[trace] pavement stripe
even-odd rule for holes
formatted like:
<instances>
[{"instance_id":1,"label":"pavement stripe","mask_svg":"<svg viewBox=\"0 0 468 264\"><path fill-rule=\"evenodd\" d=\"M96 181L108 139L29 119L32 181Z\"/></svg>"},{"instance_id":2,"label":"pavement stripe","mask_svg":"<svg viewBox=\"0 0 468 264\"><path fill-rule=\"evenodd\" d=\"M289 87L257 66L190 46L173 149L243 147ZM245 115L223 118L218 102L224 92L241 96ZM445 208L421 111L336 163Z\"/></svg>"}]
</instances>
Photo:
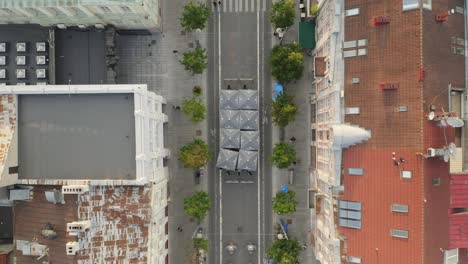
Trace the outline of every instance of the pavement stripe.
<instances>
[{"instance_id":1,"label":"pavement stripe","mask_svg":"<svg viewBox=\"0 0 468 264\"><path fill-rule=\"evenodd\" d=\"M251 12L254 12L255 11L254 4L255 0L250 0L251 2Z\"/></svg>"},{"instance_id":2,"label":"pavement stripe","mask_svg":"<svg viewBox=\"0 0 468 264\"><path fill-rule=\"evenodd\" d=\"M239 0L236 0L235 5L235 12L239 12Z\"/></svg>"},{"instance_id":3,"label":"pavement stripe","mask_svg":"<svg viewBox=\"0 0 468 264\"><path fill-rule=\"evenodd\" d=\"M227 4L226 0L222 0L223 12L226 12L227 10Z\"/></svg>"},{"instance_id":4,"label":"pavement stripe","mask_svg":"<svg viewBox=\"0 0 468 264\"><path fill-rule=\"evenodd\" d=\"M263 0L263 2L262 11L266 11L266 1L268 0Z\"/></svg>"},{"instance_id":5,"label":"pavement stripe","mask_svg":"<svg viewBox=\"0 0 468 264\"><path fill-rule=\"evenodd\" d=\"M239 8L240 12L243 12L243 1L245 0L240 0L239 4Z\"/></svg>"},{"instance_id":6,"label":"pavement stripe","mask_svg":"<svg viewBox=\"0 0 468 264\"><path fill-rule=\"evenodd\" d=\"M256 11L260 11L260 8L261 0L257 0L256 3L257 1L257 7Z\"/></svg>"},{"instance_id":7,"label":"pavement stripe","mask_svg":"<svg viewBox=\"0 0 468 264\"><path fill-rule=\"evenodd\" d=\"M232 12L233 10L233 1L235 0L229 0L229 7L228 12Z\"/></svg>"}]
</instances>

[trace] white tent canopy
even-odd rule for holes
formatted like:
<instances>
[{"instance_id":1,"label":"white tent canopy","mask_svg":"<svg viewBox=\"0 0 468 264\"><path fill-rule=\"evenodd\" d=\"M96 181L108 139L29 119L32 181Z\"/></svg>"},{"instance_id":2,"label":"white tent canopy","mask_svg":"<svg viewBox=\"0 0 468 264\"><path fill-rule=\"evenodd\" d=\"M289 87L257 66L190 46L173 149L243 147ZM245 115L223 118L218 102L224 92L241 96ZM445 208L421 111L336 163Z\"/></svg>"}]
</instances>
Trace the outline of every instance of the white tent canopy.
<instances>
[{"instance_id":1,"label":"white tent canopy","mask_svg":"<svg viewBox=\"0 0 468 264\"><path fill-rule=\"evenodd\" d=\"M225 149L220 149L220 150L217 161L216 167L222 169L235 171L237 163L238 159L238 152Z\"/></svg>"},{"instance_id":2,"label":"white tent canopy","mask_svg":"<svg viewBox=\"0 0 468 264\"><path fill-rule=\"evenodd\" d=\"M257 171L258 156L258 152L254 151L250 151L242 150L239 153L237 168L238 170Z\"/></svg>"},{"instance_id":3,"label":"white tent canopy","mask_svg":"<svg viewBox=\"0 0 468 264\"><path fill-rule=\"evenodd\" d=\"M239 90L239 109L252 110L257 110L258 108L258 92L255 90Z\"/></svg>"},{"instance_id":4,"label":"white tent canopy","mask_svg":"<svg viewBox=\"0 0 468 264\"><path fill-rule=\"evenodd\" d=\"M240 148L241 138L240 130L236 129L221 129L221 148L230 149L238 149Z\"/></svg>"},{"instance_id":5,"label":"white tent canopy","mask_svg":"<svg viewBox=\"0 0 468 264\"><path fill-rule=\"evenodd\" d=\"M259 115L258 111L240 110L240 129L245 130L258 130Z\"/></svg>"},{"instance_id":6,"label":"white tent canopy","mask_svg":"<svg viewBox=\"0 0 468 264\"><path fill-rule=\"evenodd\" d=\"M231 110L235 110L239 109L239 91L237 90L221 90L220 97L220 108L223 109Z\"/></svg>"},{"instance_id":7,"label":"white tent canopy","mask_svg":"<svg viewBox=\"0 0 468 264\"><path fill-rule=\"evenodd\" d=\"M242 131L240 132L241 138L241 149L244 150L248 150L250 151L255 150L259 150L259 132L257 131Z\"/></svg>"}]
</instances>

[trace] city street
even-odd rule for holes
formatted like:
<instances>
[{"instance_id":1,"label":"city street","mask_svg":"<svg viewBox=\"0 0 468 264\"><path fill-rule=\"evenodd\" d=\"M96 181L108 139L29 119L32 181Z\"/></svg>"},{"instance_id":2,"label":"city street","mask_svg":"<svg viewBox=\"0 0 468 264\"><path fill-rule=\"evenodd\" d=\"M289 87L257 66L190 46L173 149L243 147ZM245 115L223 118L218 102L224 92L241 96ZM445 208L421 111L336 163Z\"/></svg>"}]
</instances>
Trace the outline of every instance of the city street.
<instances>
[{"instance_id":1,"label":"city street","mask_svg":"<svg viewBox=\"0 0 468 264\"><path fill-rule=\"evenodd\" d=\"M210 138L211 151L214 158L209 165L209 188L215 205L210 216L211 244L210 257L211 263L262 263L266 262L265 251L272 238L271 207L271 166L269 160L269 153L271 153L271 125L268 119L270 109L271 83L266 57L271 46L271 29L268 19L268 10L270 2L266 0L224 0L220 6L212 6L213 13L208 28L208 50L210 57L208 73L209 130L213 134ZM227 176L214 167L219 147L219 90L225 88L227 81L233 79L252 79L249 89L259 90L260 121L260 155L257 173L245 176L241 179L236 175ZM249 242L257 246L257 252L249 254L246 247ZM231 255L225 248L230 244L237 246L237 250Z\"/></svg>"}]
</instances>

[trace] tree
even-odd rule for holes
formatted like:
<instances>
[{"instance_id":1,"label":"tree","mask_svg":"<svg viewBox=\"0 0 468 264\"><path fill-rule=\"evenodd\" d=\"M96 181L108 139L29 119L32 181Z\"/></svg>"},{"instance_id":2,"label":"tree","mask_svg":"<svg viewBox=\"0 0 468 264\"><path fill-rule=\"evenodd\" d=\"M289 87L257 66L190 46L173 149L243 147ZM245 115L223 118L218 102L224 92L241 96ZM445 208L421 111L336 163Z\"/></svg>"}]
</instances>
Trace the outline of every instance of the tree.
<instances>
[{"instance_id":1,"label":"tree","mask_svg":"<svg viewBox=\"0 0 468 264\"><path fill-rule=\"evenodd\" d=\"M193 196L187 197L184 200L184 210L186 214L197 219L199 221L203 221L205 217L207 212L210 210L211 204L210 198L208 193L204 191L196 191Z\"/></svg>"},{"instance_id":2,"label":"tree","mask_svg":"<svg viewBox=\"0 0 468 264\"><path fill-rule=\"evenodd\" d=\"M272 49L270 59L271 70L272 74L279 82L284 84L294 80L301 79L304 67L303 63L304 61L303 55L298 45L294 43L290 44L284 45L277 45Z\"/></svg>"},{"instance_id":3,"label":"tree","mask_svg":"<svg viewBox=\"0 0 468 264\"><path fill-rule=\"evenodd\" d=\"M201 30L205 28L207 19L211 14L210 10L206 6L206 5L201 3L197 5L192 1L191 1L185 5L182 15L181 21L181 25L186 31L190 32L196 29L200 29Z\"/></svg>"},{"instance_id":4,"label":"tree","mask_svg":"<svg viewBox=\"0 0 468 264\"><path fill-rule=\"evenodd\" d=\"M205 49L198 47L194 49L194 50L183 53L183 58L180 62L185 66L185 70L190 71L192 75L198 74L202 74L203 72L207 67L208 63L207 64L207 59L208 57L206 53L206 49Z\"/></svg>"},{"instance_id":5,"label":"tree","mask_svg":"<svg viewBox=\"0 0 468 264\"><path fill-rule=\"evenodd\" d=\"M202 88L198 85L196 85L195 87L194 85L192 92L193 90L193 95L196 96L201 96L202 92Z\"/></svg>"},{"instance_id":6,"label":"tree","mask_svg":"<svg viewBox=\"0 0 468 264\"><path fill-rule=\"evenodd\" d=\"M281 169L289 167L296 159L296 152L294 146L290 144L284 143L277 143L274 148L273 150L272 159L272 163L277 167Z\"/></svg>"},{"instance_id":7,"label":"tree","mask_svg":"<svg viewBox=\"0 0 468 264\"><path fill-rule=\"evenodd\" d=\"M194 96L190 98L184 98L182 102L182 109L183 113L189 116L189 120L195 124L197 124L202 121L206 118L206 107L205 105L199 97Z\"/></svg>"},{"instance_id":8,"label":"tree","mask_svg":"<svg viewBox=\"0 0 468 264\"><path fill-rule=\"evenodd\" d=\"M201 249L205 251L208 251L209 247L209 241L207 239L201 238L195 238L193 239L194 247L195 249L199 250Z\"/></svg>"},{"instance_id":9,"label":"tree","mask_svg":"<svg viewBox=\"0 0 468 264\"><path fill-rule=\"evenodd\" d=\"M317 3L314 3L310 8L310 15L314 17L317 16L318 12L318 10L319 8Z\"/></svg>"},{"instance_id":10,"label":"tree","mask_svg":"<svg viewBox=\"0 0 468 264\"><path fill-rule=\"evenodd\" d=\"M276 2L274 2L272 8L272 12L270 18L271 23L273 24L275 28L287 28L294 24L295 14L295 8L293 0L280 0Z\"/></svg>"},{"instance_id":11,"label":"tree","mask_svg":"<svg viewBox=\"0 0 468 264\"><path fill-rule=\"evenodd\" d=\"M268 256L276 263L287 264L293 264L297 263L297 260L300 253L301 249L300 243L295 239L281 239L279 240L275 240L267 252Z\"/></svg>"},{"instance_id":12,"label":"tree","mask_svg":"<svg viewBox=\"0 0 468 264\"><path fill-rule=\"evenodd\" d=\"M179 160L183 163L184 167L189 168L194 168L194 169L202 167L207 163L210 157L209 151L208 144L202 140L197 139L192 142L184 146L180 149L179 156Z\"/></svg>"},{"instance_id":13,"label":"tree","mask_svg":"<svg viewBox=\"0 0 468 264\"><path fill-rule=\"evenodd\" d=\"M297 106L293 102L294 97L289 95L285 92L281 92L276 98L276 103L275 100L272 104L272 113L273 121L276 125L280 127L284 127L288 125L288 123L294 121L298 110Z\"/></svg>"},{"instance_id":14,"label":"tree","mask_svg":"<svg viewBox=\"0 0 468 264\"><path fill-rule=\"evenodd\" d=\"M285 192L279 191L273 199L273 211L280 215L290 215L296 212L296 206L298 202L295 197L295 192L291 191Z\"/></svg>"}]
</instances>

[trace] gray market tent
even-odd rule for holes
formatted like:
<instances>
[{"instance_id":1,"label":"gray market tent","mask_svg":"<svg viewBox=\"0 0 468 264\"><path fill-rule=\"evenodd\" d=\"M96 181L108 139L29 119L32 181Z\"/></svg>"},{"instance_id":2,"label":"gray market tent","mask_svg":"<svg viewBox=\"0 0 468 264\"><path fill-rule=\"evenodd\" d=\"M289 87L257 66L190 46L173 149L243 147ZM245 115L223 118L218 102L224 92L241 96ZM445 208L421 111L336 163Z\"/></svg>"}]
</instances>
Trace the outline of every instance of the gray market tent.
<instances>
[{"instance_id":1,"label":"gray market tent","mask_svg":"<svg viewBox=\"0 0 468 264\"><path fill-rule=\"evenodd\" d=\"M258 130L259 115L258 111L240 110L240 129L245 130Z\"/></svg>"},{"instance_id":2,"label":"gray market tent","mask_svg":"<svg viewBox=\"0 0 468 264\"><path fill-rule=\"evenodd\" d=\"M220 97L220 109L224 109L235 110L239 109L239 91L237 90L221 90Z\"/></svg>"},{"instance_id":3,"label":"gray market tent","mask_svg":"<svg viewBox=\"0 0 468 264\"><path fill-rule=\"evenodd\" d=\"M236 129L221 129L221 133L220 142L221 148L230 149L238 149L240 148L241 138L240 130Z\"/></svg>"},{"instance_id":4,"label":"gray market tent","mask_svg":"<svg viewBox=\"0 0 468 264\"><path fill-rule=\"evenodd\" d=\"M258 152L252 151L241 150L239 153L237 168L237 170L257 171L258 156Z\"/></svg>"},{"instance_id":5,"label":"gray market tent","mask_svg":"<svg viewBox=\"0 0 468 264\"><path fill-rule=\"evenodd\" d=\"M258 92L255 90L239 90L239 109L252 110L257 110L258 108Z\"/></svg>"},{"instance_id":6,"label":"gray market tent","mask_svg":"<svg viewBox=\"0 0 468 264\"><path fill-rule=\"evenodd\" d=\"M238 110L220 110L220 128L229 129L240 129L240 114Z\"/></svg>"},{"instance_id":7,"label":"gray market tent","mask_svg":"<svg viewBox=\"0 0 468 264\"><path fill-rule=\"evenodd\" d=\"M242 131L240 132L241 138L241 149L244 150L250 150L248 151L254 150L258 150L259 148L259 132L257 131Z\"/></svg>"},{"instance_id":8,"label":"gray market tent","mask_svg":"<svg viewBox=\"0 0 468 264\"><path fill-rule=\"evenodd\" d=\"M217 168L225 169L226 170L230 170L234 171L236 168L239 153L237 151L233 151L225 149L220 149L216 165Z\"/></svg>"}]
</instances>

